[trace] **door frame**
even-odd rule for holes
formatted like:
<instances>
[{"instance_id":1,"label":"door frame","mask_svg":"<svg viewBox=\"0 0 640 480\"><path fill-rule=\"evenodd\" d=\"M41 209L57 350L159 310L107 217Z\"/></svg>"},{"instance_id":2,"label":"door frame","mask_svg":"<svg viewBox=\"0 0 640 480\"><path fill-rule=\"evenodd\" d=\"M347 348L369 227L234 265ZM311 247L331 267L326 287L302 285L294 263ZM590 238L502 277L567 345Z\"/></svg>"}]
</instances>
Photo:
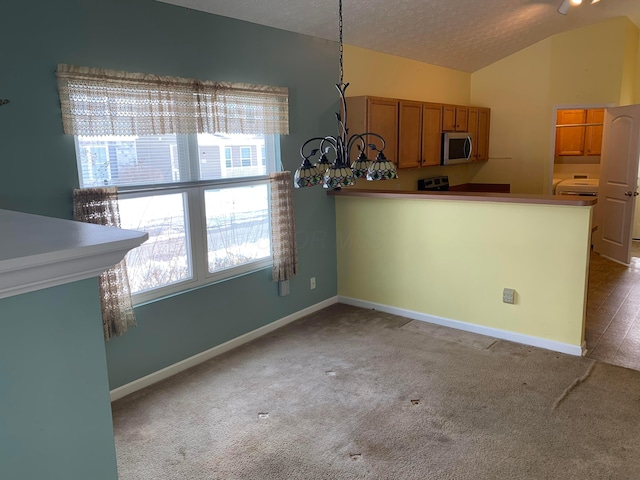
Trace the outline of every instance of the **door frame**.
<instances>
[{"instance_id":1,"label":"door frame","mask_svg":"<svg viewBox=\"0 0 640 480\"><path fill-rule=\"evenodd\" d=\"M543 186L543 193L550 195L553 195L553 186L555 158L556 127L557 113L558 110L569 109L584 109L607 108L620 106L613 103L609 103L607 104L558 104L554 105L551 120L551 141L549 158L550 158L548 175L546 185Z\"/></svg>"}]
</instances>

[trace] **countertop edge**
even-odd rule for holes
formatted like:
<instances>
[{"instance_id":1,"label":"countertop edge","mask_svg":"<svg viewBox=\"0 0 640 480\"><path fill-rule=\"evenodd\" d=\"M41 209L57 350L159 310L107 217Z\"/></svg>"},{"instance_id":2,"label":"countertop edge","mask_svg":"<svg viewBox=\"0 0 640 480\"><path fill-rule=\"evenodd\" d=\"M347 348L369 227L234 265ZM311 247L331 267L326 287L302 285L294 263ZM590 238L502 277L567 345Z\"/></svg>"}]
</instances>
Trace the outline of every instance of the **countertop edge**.
<instances>
[{"instance_id":1,"label":"countertop edge","mask_svg":"<svg viewBox=\"0 0 640 480\"><path fill-rule=\"evenodd\" d=\"M5 210L0 210L0 224L4 233L0 238L0 299L12 296L100 275L103 271L119 262L128 251L138 246L149 238L147 233L61 219Z\"/></svg>"},{"instance_id":2,"label":"countertop edge","mask_svg":"<svg viewBox=\"0 0 640 480\"><path fill-rule=\"evenodd\" d=\"M343 196L396 199L454 200L459 201L511 203L571 206L595 206L598 200L592 197L578 197L571 195L547 195L480 192L424 191L403 191L356 189L348 188L346 189L336 189L327 191L327 195L334 196Z\"/></svg>"}]
</instances>

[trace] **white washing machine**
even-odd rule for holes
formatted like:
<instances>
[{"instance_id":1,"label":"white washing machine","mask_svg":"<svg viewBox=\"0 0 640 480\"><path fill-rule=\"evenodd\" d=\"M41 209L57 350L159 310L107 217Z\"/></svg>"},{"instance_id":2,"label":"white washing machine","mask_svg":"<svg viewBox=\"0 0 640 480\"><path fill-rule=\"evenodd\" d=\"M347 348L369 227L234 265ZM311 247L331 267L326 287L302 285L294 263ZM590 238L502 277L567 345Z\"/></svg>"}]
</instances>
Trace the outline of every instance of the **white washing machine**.
<instances>
[{"instance_id":1,"label":"white washing machine","mask_svg":"<svg viewBox=\"0 0 640 480\"><path fill-rule=\"evenodd\" d=\"M557 186L561 181L562 183L563 179L557 178L553 178L552 183L552 190L551 194L557 194L556 191Z\"/></svg>"},{"instance_id":2,"label":"white washing machine","mask_svg":"<svg viewBox=\"0 0 640 480\"><path fill-rule=\"evenodd\" d=\"M597 200L599 185L599 179L568 179L560 182L556 185L555 194L558 195L570 195L577 196L596 197ZM592 229L598 226L597 208L597 204L593 208L592 223Z\"/></svg>"}]
</instances>

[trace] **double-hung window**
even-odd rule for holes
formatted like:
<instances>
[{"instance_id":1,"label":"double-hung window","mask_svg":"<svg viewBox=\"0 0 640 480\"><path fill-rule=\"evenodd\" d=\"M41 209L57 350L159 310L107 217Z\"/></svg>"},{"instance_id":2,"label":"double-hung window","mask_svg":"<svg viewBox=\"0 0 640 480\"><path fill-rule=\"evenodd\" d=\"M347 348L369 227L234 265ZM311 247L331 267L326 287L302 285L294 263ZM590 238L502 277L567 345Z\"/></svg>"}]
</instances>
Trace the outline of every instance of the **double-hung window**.
<instances>
[{"instance_id":1,"label":"double-hung window","mask_svg":"<svg viewBox=\"0 0 640 480\"><path fill-rule=\"evenodd\" d=\"M279 135L288 133L288 101L286 89L242 84L224 84L60 65L58 75L65 132L75 135L76 156L81 187L118 186L121 227L149 232L149 240L128 254L126 260L134 302L139 303L180 291L268 266L271 262L271 243L269 213L269 174L276 171L279 161Z\"/></svg>"}]
</instances>

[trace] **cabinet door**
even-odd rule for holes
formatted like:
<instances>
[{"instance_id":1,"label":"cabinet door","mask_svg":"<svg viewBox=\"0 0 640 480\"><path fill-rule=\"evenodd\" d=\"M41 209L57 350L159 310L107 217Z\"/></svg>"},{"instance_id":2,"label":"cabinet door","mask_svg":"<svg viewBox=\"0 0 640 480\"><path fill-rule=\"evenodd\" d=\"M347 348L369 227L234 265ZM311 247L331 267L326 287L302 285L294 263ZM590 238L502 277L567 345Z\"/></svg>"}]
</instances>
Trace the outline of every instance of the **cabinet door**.
<instances>
[{"instance_id":1,"label":"cabinet door","mask_svg":"<svg viewBox=\"0 0 640 480\"><path fill-rule=\"evenodd\" d=\"M601 155L601 150L603 130L604 113L604 109L588 109L586 116L586 121L587 125L585 131L585 148L584 150L586 155L597 156Z\"/></svg>"},{"instance_id":2,"label":"cabinet door","mask_svg":"<svg viewBox=\"0 0 640 480\"><path fill-rule=\"evenodd\" d=\"M466 132L468 128L468 111L469 107L446 104L442 106L442 131L453 131Z\"/></svg>"},{"instance_id":3,"label":"cabinet door","mask_svg":"<svg viewBox=\"0 0 640 480\"><path fill-rule=\"evenodd\" d=\"M441 132L442 116L442 106L439 104L425 103L422 106L422 166L436 166L440 164L441 160L441 148L442 136Z\"/></svg>"},{"instance_id":4,"label":"cabinet door","mask_svg":"<svg viewBox=\"0 0 640 480\"><path fill-rule=\"evenodd\" d=\"M399 101L399 139L397 163L398 168L405 168L420 167L422 158L421 146L422 126L422 102Z\"/></svg>"},{"instance_id":5,"label":"cabinet door","mask_svg":"<svg viewBox=\"0 0 640 480\"><path fill-rule=\"evenodd\" d=\"M455 130L460 132L464 132L468 131L468 107L464 106L456 106L455 111Z\"/></svg>"},{"instance_id":6,"label":"cabinet door","mask_svg":"<svg viewBox=\"0 0 640 480\"><path fill-rule=\"evenodd\" d=\"M379 134L384 138L386 145L384 153L387 158L397 165L398 153L398 100L370 97L367 100L368 109L367 121L368 119L367 131ZM379 149L381 145L380 140L375 137L368 137L367 142L377 145ZM367 155L371 160L375 159L377 153L367 149ZM351 132L355 134L360 132Z\"/></svg>"},{"instance_id":7,"label":"cabinet door","mask_svg":"<svg viewBox=\"0 0 640 480\"><path fill-rule=\"evenodd\" d=\"M584 149L585 129L584 124L586 120L586 111L583 109L573 109L569 110L558 110L557 115L556 139L555 152L556 156L579 156L584 155ZM562 126L564 125L577 125L575 126Z\"/></svg>"},{"instance_id":8,"label":"cabinet door","mask_svg":"<svg viewBox=\"0 0 640 480\"><path fill-rule=\"evenodd\" d=\"M489 146L490 126L490 108L478 108L477 133L475 143L475 153L476 151L475 161L488 161Z\"/></svg>"},{"instance_id":9,"label":"cabinet door","mask_svg":"<svg viewBox=\"0 0 640 480\"><path fill-rule=\"evenodd\" d=\"M453 105L442 105L442 131L455 131L456 127L456 107Z\"/></svg>"}]
</instances>

